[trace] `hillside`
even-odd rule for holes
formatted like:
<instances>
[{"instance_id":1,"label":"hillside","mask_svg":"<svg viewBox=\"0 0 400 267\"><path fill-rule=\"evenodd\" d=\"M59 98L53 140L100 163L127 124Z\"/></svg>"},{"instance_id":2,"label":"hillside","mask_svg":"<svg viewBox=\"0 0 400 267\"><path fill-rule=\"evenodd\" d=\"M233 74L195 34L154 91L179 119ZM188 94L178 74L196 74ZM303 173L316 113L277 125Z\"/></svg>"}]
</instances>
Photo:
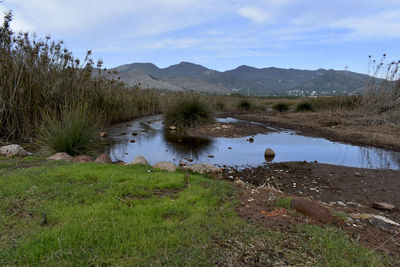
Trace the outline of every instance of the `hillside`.
<instances>
[{"instance_id":1,"label":"hillside","mask_svg":"<svg viewBox=\"0 0 400 267\"><path fill-rule=\"evenodd\" d=\"M112 69L103 74L109 78L119 78L129 85L139 84L145 88L152 88L177 91L195 91L213 94L211 93L223 94L238 93L246 95L294 95L299 96L322 95L344 95L360 93L363 87L369 79L368 75L347 71L341 71L320 69L315 70L286 69L273 67L265 68L256 68L244 65L240 66L235 69L222 72L206 68L200 65L187 62L183 62L164 68L160 68L151 63L136 63L123 65Z\"/></svg>"}]
</instances>

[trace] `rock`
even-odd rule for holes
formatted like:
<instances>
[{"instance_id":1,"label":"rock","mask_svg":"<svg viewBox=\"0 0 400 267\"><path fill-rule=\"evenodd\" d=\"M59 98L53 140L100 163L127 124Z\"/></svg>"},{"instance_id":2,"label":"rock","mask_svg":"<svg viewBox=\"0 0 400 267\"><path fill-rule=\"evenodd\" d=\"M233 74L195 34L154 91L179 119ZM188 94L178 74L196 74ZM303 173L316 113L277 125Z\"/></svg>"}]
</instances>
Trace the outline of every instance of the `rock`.
<instances>
[{"instance_id":1,"label":"rock","mask_svg":"<svg viewBox=\"0 0 400 267\"><path fill-rule=\"evenodd\" d=\"M100 137L104 137L102 138L107 137L107 133L105 132L100 132Z\"/></svg>"},{"instance_id":2,"label":"rock","mask_svg":"<svg viewBox=\"0 0 400 267\"><path fill-rule=\"evenodd\" d=\"M308 200L303 198L297 198L292 200L290 206L291 208L304 214L307 216L312 218L323 223L331 223L335 221L336 219L330 212L321 202L313 201Z\"/></svg>"},{"instance_id":3,"label":"rock","mask_svg":"<svg viewBox=\"0 0 400 267\"><path fill-rule=\"evenodd\" d=\"M214 158L214 155L210 155L207 157L211 158Z\"/></svg>"},{"instance_id":4,"label":"rock","mask_svg":"<svg viewBox=\"0 0 400 267\"><path fill-rule=\"evenodd\" d=\"M193 164L187 165L182 167L183 170L190 170L190 171L202 174L211 174L216 175L222 173L222 169L214 166L210 164L206 164L200 163L198 164Z\"/></svg>"},{"instance_id":5,"label":"rock","mask_svg":"<svg viewBox=\"0 0 400 267\"><path fill-rule=\"evenodd\" d=\"M156 163L152 166L152 167L156 169L164 170L170 172L172 172L176 170L177 168L174 163L170 162L158 162Z\"/></svg>"},{"instance_id":6,"label":"rock","mask_svg":"<svg viewBox=\"0 0 400 267\"><path fill-rule=\"evenodd\" d=\"M25 156L32 155L32 153L30 153L23 149L20 145L14 144L10 145L4 146L0 148L0 154L3 154L7 156L5 157L20 156Z\"/></svg>"},{"instance_id":7,"label":"rock","mask_svg":"<svg viewBox=\"0 0 400 267\"><path fill-rule=\"evenodd\" d=\"M267 157L275 157L275 153L271 148L267 148L265 151L264 156Z\"/></svg>"},{"instance_id":8,"label":"rock","mask_svg":"<svg viewBox=\"0 0 400 267\"><path fill-rule=\"evenodd\" d=\"M105 164L110 163L112 162L110 157L106 154L104 153L100 155L96 158L95 162L100 163L101 163Z\"/></svg>"},{"instance_id":9,"label":"rock","mask_svg":"<svg viewBox=\"0 0 400 267\"><path fill-rule=\"evenodd\" d=\"M232 149L232 147L228 147L228 149Z\"/></svg>"},{"instance_id":10,"label":"rock","mask_svg":"<svg viewBox=\"0 0 400 267\"><path fill-rule=\"evenodd\" d=\"M130 143L135 143L137 141L133 140L130 140Z\"/></svg>"},{"instance_id":11,"label":"rock","mask_svg":"<svg viewBox=\"0 0 400 267\"><path fill-rule=\"evenodd\" d=\"M183 161L179 161L179 166L181 167L186 165L187 164Z\"/></svg>"},{"instance_id":12,"label":"rock","mask_svg":"<svg viewBox=\"0 0 400 267\"><path fill-rule=\"evenodd\" d=\"M251 143L255 142L254 141L254 139L252 137L247 140Z\"/></svg>"},{"instance_id":13,"label":"rock","mask_svg":"<svg viewBox=\"0 0 400 267\"><path fill-rule=\"evenodd\" d=\"M126 135L128 133L124 132L121 132L120 135Z\"/></svg>"},{"instance_id":14,"label":"rock","mask_svg":"<svg viewBox=\"0 0 400 267\"><path fill-rule=\"evenodd\" d=\"M57 153L52 156L46 159L49 160L56 160L56 161L60 160L67 161L71 161L69 162L76 160L73 157L68 154L64 152L60 152L62 153Z\"/></svg>"},{"instance_id":15,"label":"rock","mask_svg":"<svg viewBox=\"0 0 400 267\"><path fill-rule=\"evenodd\" d=\"M370 214L352 214L351 216L355 219L359 219L366 220L372 225L385 231L391 232L400 230L400 224L387 218L383 216Z\"/></svg>"},{"instance_id":16,"label":"rock","mask_svg":"<svg viewBox=\"0 0 400 267\"><path fill-rule=\"evenodd\" d=\"M374 208L382 210L388 210L390 211L395 209L395 206L394 205L382 202L374 202L373 204L373 208Z\"/></svg>"},{"instance_id":17,"label":"rock","mask_svg":"<svg viewBox=\"0 0 400 267\"><path fill-rule=\"evenodd\" d=\"M138 135L135 131L134 133L133 131L132 136L137 136Z\"/></svg>"},{"instance_id":18,"label":"rock","mask_svg":"<svg viewBox=\"0 0 400 267\"><path fill-rule=\"evenodd\" d=\"M149 165L146 159L142 156L136 156L132 162L125 164L128 165Z\"/></svg>"},{"instance_id":19,"label":"rock","mask_svg":"<svg viewBox=\"0 0 400 267\"><path fill-rule=\"evenodd\" d=\"M176 130L178 128L175 126L170 126L169 129L172 130Z\"/></svg>"},{"instance_id":20,"label":"rock","mask_svg":"<svg viewBox=\"0 0 400 267\"><path fill-rule=\"evenodd\" d=\"M87 155L82 155L75 157L74 162L82 163L86 162L90 162L93 160Z\"/></svg>"}]
</instances>

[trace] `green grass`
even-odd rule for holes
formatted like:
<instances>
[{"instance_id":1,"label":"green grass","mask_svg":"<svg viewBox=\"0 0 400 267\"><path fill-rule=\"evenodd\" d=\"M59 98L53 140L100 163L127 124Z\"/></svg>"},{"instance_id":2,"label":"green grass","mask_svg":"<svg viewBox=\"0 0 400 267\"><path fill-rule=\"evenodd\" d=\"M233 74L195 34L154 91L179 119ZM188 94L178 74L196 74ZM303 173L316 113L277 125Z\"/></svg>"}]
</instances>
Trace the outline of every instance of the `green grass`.
<instances>
[{"instance_id":1,"label":"green grass","mask_svg":"<svg viewBox=\"0 0 400 267\"><path fill-rule=\"evenodd\" d=\"M241 110L243 110L250 111L248 110L252 109L253 106L251 102L249 101L251 100L245 99L241 100L238 104L238 108Z\"/></svg>"},{"instance_id":2,"label":"green grass","mask_svg":"<svg viewBox=\"0 0 400 267\"><path fill-rule=\"evenodd\" d=\"M308 262L320 262L332 267L337 263L357 262L368 264L384 265L385 259L373 253L367 255L365 250L342 233L326 228L302 228L296 233L282 233L247 223L238 217L235 210L237 187L230 183L194 174L190 175L190 186L186 186L183 172L168 173L143 166L121 166L90 163L80 164L61 162L45 162L40 156L23 159L10 159L0 158L0 163L9 166L14 161L14 166L0 176L0 265L33 266L80 266L93 265L134 266L164 265L185 266L235 265L256 263L264 265L297 264ZM44 213L47 217L47 225L41 225ZM281 206L287 206L286 200L281 200Z\"/></svg>"},{"instance_id":3,"label":"green grass","mask_svg":"<svg viewBox=\"0 0 400 267\"><path fill-rule=\"evenodd\" d=\"M279 103L275 103L272 107L273 109L278 111L281 112L288 111L289 109L289 104L288 104L284 102L277 102Z\"/></svg>"},{"instance_id":4,"label":"green grass","mask_svg":"<svg viewBox=\"0 0 400 267\"><path fill-rule=\"evenodd\" d=\"M210 106L203 100L196 96L192 95L193 96L181 97L173 104L168 108L165 117L165 126L175 126L178 128L188 128L197 126L205 124L213 121L213 112Z\"/></svg>"},{"instance_id":5,"label":"green grass","mask_svg":"<svg viewBox=\"0 0 400 267\"><path fill-rule=\"evenodd\" d=\"M310 101L303 101L305 102L301 102L297 105L296 110L298 112L305 112L314 111L314 108Z\"/></svg>"}]
</instances>

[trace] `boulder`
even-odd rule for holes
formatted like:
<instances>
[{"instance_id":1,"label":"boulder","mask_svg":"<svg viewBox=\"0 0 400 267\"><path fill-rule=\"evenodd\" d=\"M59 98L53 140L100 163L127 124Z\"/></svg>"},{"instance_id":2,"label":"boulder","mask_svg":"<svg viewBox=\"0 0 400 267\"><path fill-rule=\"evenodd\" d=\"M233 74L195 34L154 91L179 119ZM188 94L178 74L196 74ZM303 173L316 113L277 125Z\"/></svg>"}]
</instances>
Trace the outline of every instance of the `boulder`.
<instances>
[{"instance_id":1,"label":"boulder","mask_svg":"<svg viewBox=\"0 0 400 267\"><path fill-rule=\"evenodd\" d=\"M177 168L174 163L170 162L158 162L154 164L153 167L154 168L167 171L170 172L172 172L176 170Z\"/></svg>"},{"instance_id":2,"label":"boulder","mask_svg":"<svg viewBox=\"0 0 400 267\"><path fill-rule=\"evenodd\" d=\"M100 155L96 158L95 162L105 164L111 163L112 162L111 159L107 154L104 153Z\"/></svg>"},{"instance_id":3,"label":"boulder","mask_svg":"<svg viewBox=\"0 0 400 267\"><path fill-rule=\"evenodd\" d=\"M23 149L20 145L14 144L13 144L11 145L4 146L0 148L0 154L3 154L7 156L5 157L20 156L27 156L32 154Z\"/></svg>"},{"instance_id":4,"label":"boulder","mask_svg":"<svg viewBox=\"0 0 400 267\"><path fill-rule=\"evenodd\" d=\"M336 217L332 215L330 211L320 202L316 201L312 201L302 198L297 198L292 200L290 206L291 208L304 214L309 217L314 219L322 223L331 223L335 221L336 221Z\"/></svg>"},{"instance_id":5,"label":"boulder","mask_svg":"<svg viewBox=\"0 0 400 267\"><path fill-rule=\"evenodd\" d=\"M128 165L149 165L146 159L142 156L136 156L132 162L125 164Z\"/></svg>"},{"instance_id":6,"label":"boulder","mask_svg":"<svg viewBox=\"0 0 400 267\"><path fill-rule=\"evenodd\" d=\"M59 152L61 153L57 153L52 156L46 159L50 161L52 160L56 160L56 161L60 160L67 161L71 162L75 160L74 157L73 157L68 154L64 152Z\"/></svg>"},{"instance_id":7,"label":"boulder","mask_svg":"<svg viewBox=\"0 0 400 267\"><path fill-rule=\"evenodd\" d=\"M202 174L211 174L216 175L222 173L222 169L212 165L208 164L198 163L200 164L192 164L181 167L184 170L190 170L190 171Z\"/></svg>"},{"instance_id":8,"label":"boulder","mask_svg":"<svg viewBox=\"0 0 400 267\"><path fill-rule=\"evenodd\" d=\"M104 137L102 138L107 137L107 133L105 132L100 132L100 137Z\"/></svg>"},{"instance_id":9,"label":"boulder","mask_svg":"<svg viewBox=\"0 0 400 267\"><path fill-rule=\"evenodd\" d=\"M374 202L373 205L374 208L382 210L386 210L390 211L395 209L395 206L391 204L382 202Z\"/></svg>"},{"instance_id":10,"label":"boulder","mask_svg":"<svg viewBox=\"0 0 400 267\"><path fill-rule=\"evenodd\" d=\"M87 162L91 162L93 160L89 157L91 156L85 155L82 155L75 157L74 162L81 163Z\"/></svg>"}]
</instances>

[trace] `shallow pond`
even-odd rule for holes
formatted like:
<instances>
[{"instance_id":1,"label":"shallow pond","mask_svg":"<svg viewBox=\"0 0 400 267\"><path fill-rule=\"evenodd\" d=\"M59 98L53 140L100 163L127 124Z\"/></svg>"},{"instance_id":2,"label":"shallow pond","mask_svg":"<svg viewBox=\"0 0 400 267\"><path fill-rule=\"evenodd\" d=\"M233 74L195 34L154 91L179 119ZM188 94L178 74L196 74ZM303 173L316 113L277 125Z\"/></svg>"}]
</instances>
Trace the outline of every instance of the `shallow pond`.
<instances>
[{"instance_id":1,"label":"shallow pond","mask_svg":"<svg viewBox=\"0 0 400 267\"><path fill-rule=\"evenodd\" d=\"M265 163L264 154L265 148L270 147L275 151L276 155L272 162L299 161L316 161L330 164L355 167L370 168L400 169L400 153L376 148L355 146L331 141L321 138L315 138L298 135L293 131L284 130L253 136L254 142L248 142L249 137L237 138L196 138L173 134L169 131L163 131L162 116L158 115L116 125L106 131L114 143L109 150L112 160L132 161L138 155L142 155L152 164L159 161L172 161L178 164L180 160L207 163L215 165L246 166L255 166ZM235 123L237 120L231 118L217 119L221 122Z\"/></svg>"}]
</instances>

